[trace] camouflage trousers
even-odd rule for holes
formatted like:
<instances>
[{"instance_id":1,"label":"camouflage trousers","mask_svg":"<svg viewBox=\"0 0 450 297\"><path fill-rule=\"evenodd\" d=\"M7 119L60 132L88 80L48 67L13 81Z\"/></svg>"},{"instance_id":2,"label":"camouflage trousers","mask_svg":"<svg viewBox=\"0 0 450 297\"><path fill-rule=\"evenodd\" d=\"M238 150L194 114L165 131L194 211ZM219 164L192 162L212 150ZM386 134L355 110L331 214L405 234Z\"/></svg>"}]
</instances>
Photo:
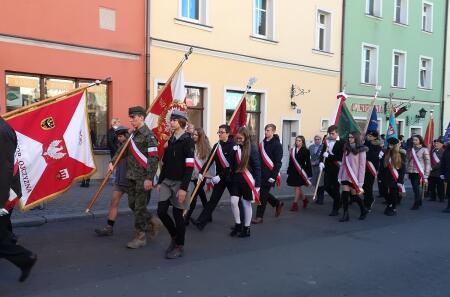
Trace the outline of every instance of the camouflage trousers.
<instances>
[{"instance_id":1,"label":"camouflage trousers","mask_svg":"<svg viewBox=\"0 0 450 297\"><path fill-rule=\"evenodd\" d=\"M144 190L143 183L145 182L142 180L134 180L128 179L128 204L129 208L133 211L134 217L134 224L137 231L145 232L147 230L149 221L152 216L150 212L148 211L147 206L150 200L151 194L151 190L148 191Z\"/></svg>"}]
</instances>

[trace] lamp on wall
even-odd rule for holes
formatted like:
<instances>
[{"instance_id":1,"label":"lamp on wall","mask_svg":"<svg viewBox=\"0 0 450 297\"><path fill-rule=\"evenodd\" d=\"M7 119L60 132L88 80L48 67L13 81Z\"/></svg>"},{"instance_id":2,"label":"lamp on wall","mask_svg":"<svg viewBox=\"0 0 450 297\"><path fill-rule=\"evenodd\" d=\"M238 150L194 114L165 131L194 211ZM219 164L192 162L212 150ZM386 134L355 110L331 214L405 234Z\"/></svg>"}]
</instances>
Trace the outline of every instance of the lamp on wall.
<instances>
[{"instance_id":1,"label":"lamp on wall","mask_svg":"<svg viewBox=\"0 0 450 297\"><path fill-rule=\"evenodd\" d=\"M294 97L301 95L303 95L302 96L311 92L311 90L306 90L299 87L293 84L292 83L290 90L290 107L295 110L297 108L297 104L294 100Z\"/></svg>"},{"instance_id":2,"label":"lamp on wall","mask_svg":"<svg viewBox=\"0 0 450 297\"><path fill-rule=\"evenodd\" d=\"M426 111L423 107L419 110L419 114L417 114L416 113L414 122L411 123L411 125L415 124L419 122L425 118L426 117L427 109ZM408 126L412 119L411 120L409 116L407 118L407 124Z\"/></svg>"}]
</instances>

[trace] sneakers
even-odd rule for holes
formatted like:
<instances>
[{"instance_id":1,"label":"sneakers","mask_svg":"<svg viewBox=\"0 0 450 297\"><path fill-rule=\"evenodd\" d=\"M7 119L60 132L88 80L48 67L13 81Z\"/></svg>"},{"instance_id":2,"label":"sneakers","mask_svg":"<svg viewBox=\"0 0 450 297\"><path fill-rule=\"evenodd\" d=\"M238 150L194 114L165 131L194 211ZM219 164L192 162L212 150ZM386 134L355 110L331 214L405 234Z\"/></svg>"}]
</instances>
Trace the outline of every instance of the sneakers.
<instances>
[{"instance_id":1,"label":"sneakers","mask_svg":"<svg viewBox=\"0 0 450 297\"><path fill-rule=\"evenodd\" d=\"M251 223L254 224L262 224L263 222L263 218L259 217L255 217L257 218L251 220Z\"/></svg>"},{"instance_id":2,"label":"sneakers","mask_svg":"<svg viewBox=\"0 0 450 297\"><path fill-rule=\"evenodd\" d=\"M127 245L128 248L133 249L137 249L146 245L146 233L141 231L138 231L137 230L136 235Z\"/></svg>"},{"instance_id":3,"label":"sneakers","mask_svg":"<svg viewBox=\"0 0 450 297\"><path fill-rule=\"evenodd\" d=\"M176 245L172 250L167 253L166 254L166 258L169 259L175 259L183 256L184 252L184 247L181 245Z\"/></svg>"},{"instance_id":4,"label":"sneakers","mask_svg":"<svg viewBox=\"0 0 450 297\"><path fill-rule=\"evenodd\" d=\"M109 225L106 226L102 228L94 230L96 234L100 237L106 236L110 236L113 235L113 227Z\"/></svg>"},{"instance_id":5,"label":"sneakers","mask_svg":"<svg viewBox=\"0 0 450 297\"><path fill-rule=\"evenodd\" d=\"M291 207L290 211L297 212L299 211L298 204L299 203L293 202Z\"/></svg>"},{"instance_id":6,"label":"sneakers","mask_svg":"<svg viewBox=\"0 0 450 297\"><path fill-rule=\"evenodd\" d=\"M275 213L275 217L279 217L281 214L284 204L284 203L280 201L276 207Z\"/></svg>"}]
</instances>

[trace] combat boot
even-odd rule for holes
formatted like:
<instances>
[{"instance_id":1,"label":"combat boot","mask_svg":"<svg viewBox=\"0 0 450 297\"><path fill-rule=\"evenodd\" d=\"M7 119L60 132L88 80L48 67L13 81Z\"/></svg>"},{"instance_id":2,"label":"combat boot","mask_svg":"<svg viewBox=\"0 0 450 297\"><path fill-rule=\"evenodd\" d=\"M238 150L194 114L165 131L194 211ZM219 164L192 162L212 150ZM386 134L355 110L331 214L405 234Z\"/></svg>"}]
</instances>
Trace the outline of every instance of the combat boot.
<instances>
[{"instance_id":1,"label":"combat boot","mask_svg":"<svg viewBox=\"0 0 450 297\"><path fill-rule=\"evenodd\" d=\"M155 239L161 230L162 224L161 220L155 216L153 216L149 219L148 226L149 224L149 229L148 227L147 231L151 240Z\"/></svg>"},{"instance_id":2,"label":"combat boot","mask_svg":"<svg viewBox=\"0 0 450 297\"><path fill-rule=\"evenodd\" d=\"M128 248L133 249L137 249L146 245L146 233L141 231L136 231L136 235L133 240L128 243L127 246Z\"/></svg>"}]
</instances>

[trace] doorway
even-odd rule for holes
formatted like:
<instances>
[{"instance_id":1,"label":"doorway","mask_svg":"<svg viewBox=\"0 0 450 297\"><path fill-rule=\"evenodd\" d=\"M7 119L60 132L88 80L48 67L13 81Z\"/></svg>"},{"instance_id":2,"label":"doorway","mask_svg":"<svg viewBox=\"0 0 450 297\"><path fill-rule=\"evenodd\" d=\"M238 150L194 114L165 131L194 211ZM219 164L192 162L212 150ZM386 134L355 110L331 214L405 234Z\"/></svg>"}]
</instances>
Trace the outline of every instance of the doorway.
<instances>
[{"instance_id":1,"label":"doorway","mask_svg":"<svg viewBox=\"0 0 450 297\"><path fill-rule=\"evenodd\" d=\"M291 147L295 144L295 139L299 130L299 121L297 120L283 120L282 131L282 139L283 155L282 162L281 173L285 174L287 170L289 162L289 151Z\"/></svg>"}]
</instances>

